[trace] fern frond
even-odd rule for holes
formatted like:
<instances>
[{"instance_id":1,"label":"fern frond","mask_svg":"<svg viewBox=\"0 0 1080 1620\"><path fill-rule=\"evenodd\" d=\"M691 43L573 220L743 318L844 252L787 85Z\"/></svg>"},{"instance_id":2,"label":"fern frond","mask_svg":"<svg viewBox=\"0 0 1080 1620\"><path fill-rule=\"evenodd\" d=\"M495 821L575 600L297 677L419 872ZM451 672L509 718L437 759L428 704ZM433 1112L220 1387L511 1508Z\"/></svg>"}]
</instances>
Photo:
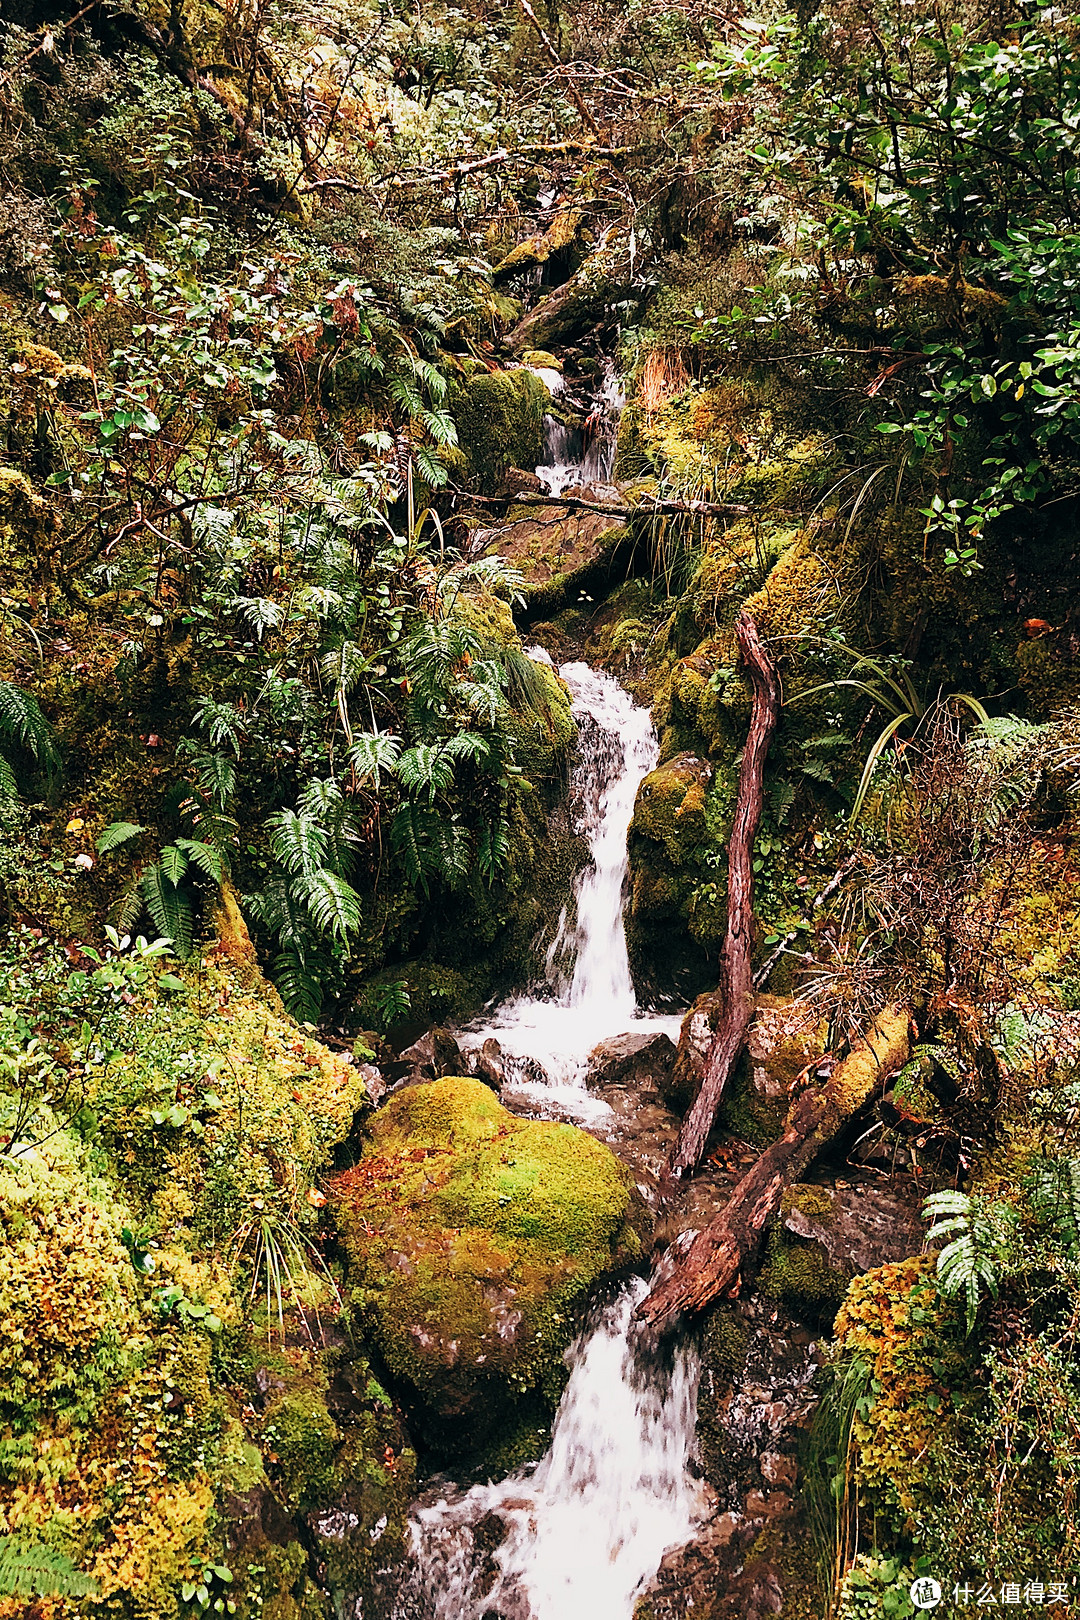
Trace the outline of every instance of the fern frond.
<instances>
[{"instance_id":1,"label":"fern frond","mask_svg":"<svg viewBox=\"0 0 1080 1620\"><path fill-rule=\"evenodd\" d=\"M224 861L221 851L210 844L201 840L179 836L175 841L176 847L213 882L220 883L223 875Z\"/></svg>"},{"instance_id":2,"label":"fern frond","mask_svg":"<svg viewBox=\"0 0 1080 1620\"><path fill-rule=\"evenodd\" d=\"M9 762L0 754L0 801L14 801L18 799L18 790L15 776Z\"/></svg>"},{"instance_id":3,"label":"fern frond","mask_svg":"<svg viewBox=\"0 0 1080 1620\"><path fill-rule=\"evenodd\" d=\"M69 1558L41 1544L18 1545L12 1536L0 1536L0 1596L52 1596L75 1597L95 1596L99 1589L97 1581L79 1570Z\"/></svg>"},{"instance_id":4,"label":"fern frond","mask_svg":"<svg viewBox=\"0 0 1080 1620\"><path fill-rule=\"evenodd\" d=\"M322 990L318 979L308 969L295 951L288 949L275 958L272 971L273 982L281 995L289 1014L299 1022L317 1023L321 1012L322 1004Z\"/></svg>"},{"instance_id":5,"label":"fern frond","mask_svg":"<svg viewBox=\"0 0 1080 1620\"><path fill-rule=\"evenodd\" d=\"M324 866L327 848L327 834L323 828L308 818L287 808L268 817L265 824L269 832L274 856L289 873L308 876L321 870Z\"/></svg>"},{"instance_id":6,"label":"fern frond","mask_svg":"<svg viewBox=\"0 0 1080 1620\"><path fill-rule=\"evenodd\" d=\"M281 624L284 614L283 606L269 598L237 596L233 601L233 610L254 630L257 640L261 642L266 629L275 629Z\"/></svg>"},{"instance_id":7,"label":"fern frond","mask_svg":"<svg viewBox=\"0 0 1080 1620\"><path fill-rule=\"evenodd\" d=\"M311 874L303 874L297 878L295 886L317 927L346 944L348 935L357 931L361 922L361 898L348 882L333 872L324 869Z\"/></svg>"},{"instance_id":8,"label":"fern frond","mask_svg":"<svg viewBox=\"0 0 1080 1620\"><path fill-rule=\"evenodd\" d=\"M107 853L127 842L147 830L144 826L128 821L119 821L106 826L95 842L95 847L99 855Z\"/></svg>"},{"instance_id":9,"label":"fern frond","mask_svg":"<svg viewBox=\"0 0 1080 1620\"><path fill-rule=\"evenodd\" d=\"M470 731L463 731L449 738L443 746L443 752L454 760L465 759L476 761L484 761L490 758L492 751L492 744L490 739L476 732Z\"/></svg>"},{"instance_id":10,"label":"fern frond","mask_svg":"<svg viewBox=\"0 0 1080 1620\"><path fill-rule=\"evenodd\" d=\"M397 774L402 785L408 792L425 795L430 805L438 792L444 792L452 785L454 774L454 760L449 754L445 745L418 744L402 753L397 763Z\"/></svg>"},{"instance_id":11,"label":"fern frond","mask_svg":"<svg viewBox=\"0 0 1080 1620\"><path fill-rule=\"evenodd\" d=\"M142 884L142 874L137 874L110 905L108 913L108 921L121 933L131 933L146 905Z\"/></svg>"},{"instance_id":12,"label":"fern frond","mask_svg":"<svg viewBox=\"0 0 1080 1620\"><path fill-rule=\"evenodd\" d=\"M61 762L52 729L33 696L11 683L0 679L0 737L11 738L27 750L51 779L59 770Z\"/></svg>"},{"instance_id":13,"label":"fern frond","mask_svg":"<svg viewBox=\"0 0 1080 1620\"><path fill-rule=\"evenodd\" d=\"M184 961L191 953L193 922L190 900L169 879L161 865L155 864L142 875L141 886L147 909L161 936L169 940L176 955Z\"/></svg>"},{"instance_id":14,"label":"fern frond","mask_svg":"<svg viewBox=\"0 0 1080 1620\"><path fill-rule=\"evenodd\" d=\"M188 858L181 848L176 845L163 846L160 852L160 866L166 877L174 887L178 886L187 872L188 866Z\"/></svg>"},{"instance_id":15,"label":"fern frond","mask_svg":"<svg viewBox=\"0 0 1080 1620\"><path fill-rule=\"evenodd\" d=\"M361 779L370 777L376 790L381 786L381 771L394 771L401 752L401 739L393 733L375 733L356 734L348 756L350 763L355 769Z\"/></svg>"}]
</instances>

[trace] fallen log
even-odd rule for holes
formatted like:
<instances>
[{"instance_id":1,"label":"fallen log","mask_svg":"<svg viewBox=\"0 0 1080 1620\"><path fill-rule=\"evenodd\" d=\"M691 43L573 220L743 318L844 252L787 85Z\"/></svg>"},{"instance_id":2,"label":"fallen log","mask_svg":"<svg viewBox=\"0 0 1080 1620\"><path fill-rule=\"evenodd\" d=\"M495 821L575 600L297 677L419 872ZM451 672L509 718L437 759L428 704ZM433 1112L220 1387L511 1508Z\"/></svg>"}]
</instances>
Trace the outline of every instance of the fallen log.
<instances>
[{"instance_id":1,"label":"fallen log","mask_svg":"<svg viewBox=\"0 0 1080 1620\"><path fill-rule=\"evenodd\" d=\"M801 1093L788 1110L783 1135L764 1152L736 1186L724 1211L697 1235L671 1275L653 1289L638 1307L637 1316L654 1325L662 1325L681 1312L696 1312L729 1289L754 1251L784 1192L840 1129L869 1102L873 1095L907 1061L910 1054L911 1024L909 1009L895 1005L884 1010L852 1052L837 1065L824 1085Z\"/></svg>"},{"instance_id":2,"label":"fallen log","mask_svg":"<svg viewBox=\"0 0 1080 1620\"><path fill-rule=\"evenodd\" d=\"M464 502L489 506L543 508L587 511L629 518L656 515L752 516L800 518L805 516L791 509L761 507L753 504L696 500L667 500L645 495L632 504L598 499L594 500L582 496L518 493L511 495L485 496L448 484L448 489Z\"/></svg>"},{"instance_id":3,"label":"fallen log","mask_svg":"<svg viewBox=\"0 0 1080 1620\"><path fill-rule=\"evenodd\" d=\"M683 1123L668 1164L668 1174L678 1177L699 1163L728 1080L744 1044L752 1010L753 850L763 805L763 771L768 748L779 717L780 691L775 667L760 638L752 617L743 609L735 621L736 640L754 691L751 720L738 776L733 824L728 847L728 901L726 933L721 951L718 984L721 1012L705 1064L700 1090Z\"/></svg>"}]
</instances>

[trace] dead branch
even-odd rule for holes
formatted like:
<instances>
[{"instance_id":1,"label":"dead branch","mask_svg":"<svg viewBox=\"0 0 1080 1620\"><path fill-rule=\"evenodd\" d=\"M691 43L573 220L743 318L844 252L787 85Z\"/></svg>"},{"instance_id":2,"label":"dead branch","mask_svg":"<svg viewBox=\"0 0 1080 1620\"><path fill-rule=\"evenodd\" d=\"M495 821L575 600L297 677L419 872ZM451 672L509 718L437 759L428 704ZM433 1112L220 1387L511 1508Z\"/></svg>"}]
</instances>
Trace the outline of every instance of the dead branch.
<instances>
[{"instance_id":1,"label":"dead branch","mask_svg":"<svg viewBox=\"0 0 1080 1620\"><path fill-rule=\"evenodd\" d=\"M739 769L733 825L728 847L728 916L719 969L720 1017L709 1051L699 1094L685 1118L669 1162L669 1173L678 1177L699 1163L729 1077L743 1047L752 1009L753 850L764 798L763 772L769 744L779 718L780 692L775 667L760 638L752 617L743 609L736 619L735 631L738 646L753 687L753 704L748 736Z\"/></svg>"},{"instance_id":2,"label":"dead branch","mask_svg":"<svg viewBox=\"0 0 1080 1620\"><path fill-rule=\"evenodd\" d=\"M908 1009L895 1004L880 1013L864 1039L837 1065L824 1085L802 1093L789 1108L784 1133L761 1156L736 1186L724 1211L695 1237L687 1252L667 1279L656 1286L638 1308L637 1316L654 1325L665 1324L680 1312L696 1312L730 1288L753 1252L786 1187L796 1180L822 1149L910 1057L911 1023Z\"/></svg>"}]
</instances>

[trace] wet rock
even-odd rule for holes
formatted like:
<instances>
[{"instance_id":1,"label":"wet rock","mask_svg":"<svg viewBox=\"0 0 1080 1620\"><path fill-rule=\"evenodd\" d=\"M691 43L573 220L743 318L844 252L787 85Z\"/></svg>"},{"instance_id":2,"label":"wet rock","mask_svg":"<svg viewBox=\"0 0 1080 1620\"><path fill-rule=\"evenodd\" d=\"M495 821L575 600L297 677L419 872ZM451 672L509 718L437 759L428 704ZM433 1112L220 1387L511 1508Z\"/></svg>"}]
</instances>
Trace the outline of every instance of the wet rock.
<instances>
[{"instance_id":1,"label":"wet rock","mask_svg":"<svg viewBox=\"0 0 1080 1620\"><path fill-rule=\"evenodd\" d=\"M675 1060L676 1046L665 1033L634 1032L612 1037L598 1044L589 1055L585 1084L590 1091L612 1086L632 1087L638 1092L650 1088L660 1093Z\"/></svg>"},{"instance_id":2,"label":"wet rock","mask_svg":"<svg viewBox=\"0 0 1080 1620\"><path fill-rule=\"evenodd\" d=\"M697 1096L720 1010L720 996L713 990L699 996L683 1019L675 1058L662 1089L662 1097L669 1108L680 1114L685 1113Z\"/></svg>"},{"instance_id":3,"label":"wet rock","mask_svg":"<svg viewBox=\"0 0 1080 1620\"><path fill-rule=\"evenodd\" d=\"M787 1189L781 1205L784 1228L798 1238L818 1246L831 1267L848 1279L876 1267L903 1259L920 1249L924 1232L918 1213L923 1193L907 1178L896 1179L889 1188L858 1182L840 1187L799 1184Z\"/></svg>"},{"instance_id":4,"label":"wet rock","mask_svg":"<svg viewBox=\"0 0 1080 1620\"><path fill-rule=\"evenodd\" d=\"M376 1065L369 1063L357 1063L356 1069L364 1084L368 1097L373 1105L377 1105L386 1094L388 1087L381 1071Z\"/></svg>"},{"instance_id":5,"label":"wet rock","mask_svg":"<svg viewBox=\"0 0 1080 1620\"><path fill-rule=\"evenodd\" d=\"M447 1029L437 1027L428 1031L414 1043L399 1054L398 1063L406 1065L408 1074L417 1073L429 1081L459 1072L461 1064L461 1053L457 1042Z\"/></svg>"},{"instance_id":6,"label":"wet rock","mask_svg":"<svg viewBox=\"0 0 1080 1620\"><path fill-rule=\"evenodd\" d=\"M494 1037L490 1037L483 1042L482 1047L463 1049L464 1066L468 1074L482 1081L497 1093L501 1090L506 1078L506 1065L500 1044Z\"/></svg>"}]
</instances>

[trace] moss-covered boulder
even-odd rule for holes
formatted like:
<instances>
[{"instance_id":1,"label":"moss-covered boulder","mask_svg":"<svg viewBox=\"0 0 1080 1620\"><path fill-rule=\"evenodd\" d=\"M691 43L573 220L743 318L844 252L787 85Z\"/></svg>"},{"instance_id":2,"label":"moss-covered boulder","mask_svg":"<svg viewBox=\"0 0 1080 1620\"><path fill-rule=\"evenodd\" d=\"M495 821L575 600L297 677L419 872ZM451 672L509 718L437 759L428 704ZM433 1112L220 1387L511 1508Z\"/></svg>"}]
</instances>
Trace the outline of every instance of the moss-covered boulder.
<instances>
[{"instance_id":1,"label":"moss-covered boulder","mask_svg":"<svg viewBox=\"0 0 1080 1620\"><path fill-rule=\"evenodd\" d=\"M724 928L725 899L710 862L713 849L723 851L725 841L720 822L727 822L726 780L714 784L711 766L696 755L684 753L664 763L644 778L639 788L628 843L631 874L631 903L627 920L627 942L636 983L645 991L691 996L716 976L712 964Z\"/></svg>"},{"instance_id":2,"label":"moss-covered boulder","mask_svg":"<svg viewBox=\"0 0 1080 1620\"><path fill-rule=\"evenodd\" d=\"M332 1207L354 1270L352 1299L394 1381L414 1406L417 1429L431 1447L488 1451L516 1431L543 1420L563 1381L561 1354L572 1333L574 1306L601 1275L641 1254L641 1220L628 1176L609 1149L572 1125L519 1120L502 1107L488 1087L473 1079L449 1078L400 1092L372 1119L361 1163L332 1184Z\"/></svg>"},{"instance_id":3,"label":"moss-covered boulder","mask_svg":"<svg viewBox=\"0 0 1080 1620\"><path fill-rule=\"evenodd\" d=\"M494 493L507 469L513 467L532 469L541 461L543 446L543 419L550 397L544 383L527 367L489 373L485 371L464 379L455 387L452 405L463 467L453 469L471 477L483 493Z\"/></svg>"}]
</instances>

